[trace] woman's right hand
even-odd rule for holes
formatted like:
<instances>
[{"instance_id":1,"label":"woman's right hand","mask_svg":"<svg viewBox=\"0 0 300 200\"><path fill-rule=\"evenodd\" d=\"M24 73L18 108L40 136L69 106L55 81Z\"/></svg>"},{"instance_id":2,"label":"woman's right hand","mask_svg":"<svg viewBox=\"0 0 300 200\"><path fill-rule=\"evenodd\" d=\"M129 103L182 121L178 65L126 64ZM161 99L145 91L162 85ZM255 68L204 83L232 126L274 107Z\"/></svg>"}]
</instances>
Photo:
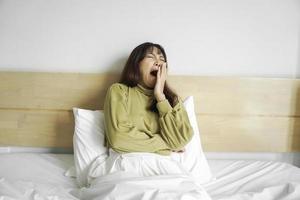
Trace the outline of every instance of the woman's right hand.
<instances>
[{"instance_id":1,"label":"woman's right hand","mask_svg":"<svg viewBox=\"0 0 300 200\"><path fill-rule=\"evenodd\" d=\"M167 73L166 62L162 63L164 64L160 64L158 70L156 79L156 83L154 89L154 95L158 103L159 102L165 100L166 98L163 92L164 91L164 87L167 75Z\"/></svg>"}]
</instances>

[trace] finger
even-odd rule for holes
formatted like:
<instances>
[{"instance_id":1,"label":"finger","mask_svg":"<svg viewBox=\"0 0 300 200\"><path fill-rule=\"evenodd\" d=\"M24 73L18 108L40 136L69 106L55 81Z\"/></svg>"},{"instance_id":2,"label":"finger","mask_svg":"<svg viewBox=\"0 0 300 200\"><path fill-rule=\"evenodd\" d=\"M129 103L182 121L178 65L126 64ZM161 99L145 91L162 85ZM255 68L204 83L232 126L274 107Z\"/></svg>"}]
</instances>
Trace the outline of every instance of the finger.
<instances>
[{"instance_id":1,"label":"finger","mask_svg":"<svg viewBox=\"0 0 300 200\"><path fill-rule=\"evenodd\" d=\"M168 73L167 72L167 70L166 65L163 65L162 69L164 74Z\"/></svg>"},{"instance_id":2,"label":"finger","mask_svg":"<svg viewBox=\"0 0 300 200\"><path fill-rule=\"evenodd\" d=\"M164 72L163 69L162 65L161 67L160 65L160 76L162 77Z\"/></svg>"},{"instance_id":3,"label":"finger","mask_svg":"<svg viewBox=\"0 0 300 200\"><path fill-rule=\"evenodd\" d=\"M161 70L162 72L162 76L165 80L167 76L167 70L165 65L163 67L162 65L162 70Z\"/></svg>"},{"instance_id":4,"label":"finger","mask_svg":"<svg viewBox=\"0 0 300 200\"><path fill-rule=\"evenodd\" d=\"M161 77L160 76L161 71L160 67L158 67L157 76L156 74L157 78L157 79Z\"/></svg>"}]
</instances>

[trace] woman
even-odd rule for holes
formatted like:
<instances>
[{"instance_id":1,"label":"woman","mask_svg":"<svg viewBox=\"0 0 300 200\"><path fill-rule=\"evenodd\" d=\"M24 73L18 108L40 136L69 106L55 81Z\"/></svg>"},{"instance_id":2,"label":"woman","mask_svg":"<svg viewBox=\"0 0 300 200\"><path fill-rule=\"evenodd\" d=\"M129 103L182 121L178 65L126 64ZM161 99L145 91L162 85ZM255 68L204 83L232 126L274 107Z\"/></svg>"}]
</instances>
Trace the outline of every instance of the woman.
<instances>
[{"instance_id":1,"label":"woman","mask_svg":"<svg viewBox=\"0 0 300 200\"><path fill-rule=\"evenodd\" d=\"M187 114L180 99L168 86L166 82L167 74L167 59L165 51L160 45L146 42L138 46L132 51L122 72L120 83L113 84L108 91L105 102L104 109L106 132L106 138L108 147L118 153L144 152L155 153L163 155L169 155L172 151L181 152L186 144L191 140L193 133Z\"/></svg>"}]
</instances>

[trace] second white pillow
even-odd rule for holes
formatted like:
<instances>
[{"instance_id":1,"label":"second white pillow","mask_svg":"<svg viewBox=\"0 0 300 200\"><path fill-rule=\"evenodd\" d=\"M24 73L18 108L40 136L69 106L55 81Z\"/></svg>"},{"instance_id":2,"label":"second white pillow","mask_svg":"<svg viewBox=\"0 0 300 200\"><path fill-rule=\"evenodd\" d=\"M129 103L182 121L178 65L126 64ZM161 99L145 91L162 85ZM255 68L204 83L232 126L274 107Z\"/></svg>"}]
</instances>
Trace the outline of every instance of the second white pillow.
<instances>
[{"instance_id":1,"label":"second white pillow","mask_svg":"<svg viewBox=\"0 0 300 200\"><path fill-rule=\"evenodd\" d=\"M184 106L187 112L189 120L194 132L194 134L191 140L185 147L185 151L182 153L173 153L171 154L172 158L176 160L182 164L186 169L188 171L196 178L198 182L202 184L208 182L212 179L212 174L210 169L205 155L202 148L199 129L194 108L194 101L193 96L190 96L186 98L184 102Z\"/></svg>"},{"instance_id":2,"label":"second white pillow","mask_svg":"<svg viewBox=\"0 0 300 200\"><path fill-rule=\"evenodd\" d=\"M103 157L107 157L107 149L105 146L105 139L104 116L103 111L98 110L94 111L85 109L73 108L73 112L75 120L75 126L73 138L74 160L76 171L77 180L78 184L82 187L87 185L87 175L89 166L93 162L95 158L99 156Z\"/></svg>"}]
</instances>

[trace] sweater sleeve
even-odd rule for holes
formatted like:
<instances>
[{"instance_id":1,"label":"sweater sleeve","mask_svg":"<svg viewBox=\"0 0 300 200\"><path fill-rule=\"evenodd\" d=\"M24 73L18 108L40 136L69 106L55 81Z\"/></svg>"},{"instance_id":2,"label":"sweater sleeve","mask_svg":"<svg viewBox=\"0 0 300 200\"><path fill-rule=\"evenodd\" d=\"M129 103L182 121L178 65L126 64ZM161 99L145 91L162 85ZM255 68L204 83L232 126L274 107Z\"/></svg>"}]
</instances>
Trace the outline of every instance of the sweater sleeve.
<instances>
[{"instance_id":1,"label":"sweater sleeve","mask_svg":"<svg viewBox=\"0 0 300 200\"><path fill-rule=\"evenodd\" d=\"M120 84L113 84L108 91L106 97L104 107L105 126L106 132L106 138L109 146L115 151L120 153L137 152L151 152L166 155L170 154L170 148L166 144L162 138L160 134L156 134L152 137L145 133L144 133L137 129L131 121L128 112L127 108L128 92L128 87L124 85Z\"/></svg>"},{"instance_id":2,"label":"sweater sleeve","mask_svg":"<svg viewBox=\"0 0 300 200\"><path fill-rule=\"evenodd\" d=\"M161 130L161 135L163 139L171 149L178 150L183 148L191 139L193 135L193 130L190 124L187 113L185 109L181 100L179 99L178 103L172 108L168 101L166 100L157 103L156 105L159 112L159 123Z\"/></svg>"}]
</instances>

